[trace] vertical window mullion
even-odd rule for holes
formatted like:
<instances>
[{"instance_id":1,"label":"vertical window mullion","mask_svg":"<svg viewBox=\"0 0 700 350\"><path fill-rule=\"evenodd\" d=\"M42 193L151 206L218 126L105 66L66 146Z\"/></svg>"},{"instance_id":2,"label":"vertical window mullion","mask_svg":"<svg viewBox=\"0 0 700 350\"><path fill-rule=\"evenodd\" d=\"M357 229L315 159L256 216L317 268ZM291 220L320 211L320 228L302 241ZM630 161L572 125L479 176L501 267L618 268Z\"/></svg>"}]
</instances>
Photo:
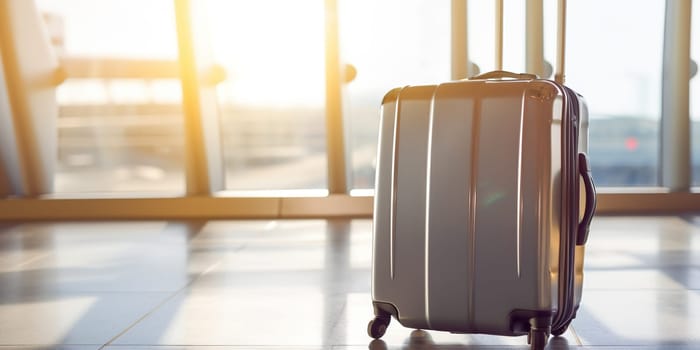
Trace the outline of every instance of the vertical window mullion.
<instances>
[{"instance_id":1,"label":"vertical window mullion","mask_svg":"<svg viewBox=\"0 0 700 350\"><path fill-rule=\"evenodd\" d=\"M328 186L329 194L348 194L344 134L343 127L341 97L341 66L339 48L339 41L338 12L337 0L325 0L325 46L326 92L326 131L328 174Z\"/></svg>"},{"instance_id":2,"label":"vertical window mullion","mask_svg":"<svg viewBox=\"0 0 700 350\"><path fill-rule=\"evenodd\" d=\"M690 43L691 0L667 0L665 12L663 53L662 83L660 157L660 177L661 185L673 192L687 192L690 188L690 119L689 115Z\"/></svg>"},{"instance_id":3,"label":"vertical window mullion","mask_svg":"<svg viewBox=\"0 0 700 350\"><path fill-rule=\"evenodd\" d=\"M467 42L468 38L467 19L467 0L452 0L450 9L451 15L451 79L456 80L468 78L470 74L469 70L470 66L468 55L468 46Z\"/></svg>"},{"instance_id":4,"label":"vertical window mullion","mask_svg":"<svg viewBox=\"0 0 700 350\"><path fill-rule=\"evenodd\" d=\"M205 40L195 35L196 30L195 26L202 23L197 23L196 6L203 3L187 0L174 0L175 11L184 121L185 141L185 166L187 195L205 195L224 189L224 179L217 107L215 87L211 85L204 85L205 79L201 79L217 71L212 62L203 61L205 55L198 55L199 46L197 40Z\"/></svg>"},{"instance_id":5,"label":"vertical window mullion","mask_svg":"<svg viewBox=\"0 0 700 350\"><path fill-rule=\"evenodd\" d=\"M545 77L544 49L543 38L543 0L527 0L526 5L526 26L525 30L526 48L526 72L535 74L541 77Z\"/></svg>"},{"instance_id":6,"label":"vertical window mullion","mask_svg":"<svg viewBox=\"0 0 700 350\"><path fill-rule=\"evenodd\" d=\"M16 146L16 141L14 124L12 120L7 88L7 82L5 78L2 56L0 54L0 198L22 194L21 176L17 151Z\"/></svg>"},{"instance_id":7,"label":"vertical window mullion","mask_svg":"<svg viewBox=\"0 0 700 350\"><path fill-rule=\"evenodd\" d=\"M20 195L37 196L53 192L54 173L56 168L58 107L55 95L55 88L60 82L59 63L53 52L40 15L34 1L0 1L0 50L3 73L6 85L7 98L9 102L9 119L4 124L13 126L16 156L11 163L8 178L15 178L13 194Z\"/></svg>"}]
</instances>

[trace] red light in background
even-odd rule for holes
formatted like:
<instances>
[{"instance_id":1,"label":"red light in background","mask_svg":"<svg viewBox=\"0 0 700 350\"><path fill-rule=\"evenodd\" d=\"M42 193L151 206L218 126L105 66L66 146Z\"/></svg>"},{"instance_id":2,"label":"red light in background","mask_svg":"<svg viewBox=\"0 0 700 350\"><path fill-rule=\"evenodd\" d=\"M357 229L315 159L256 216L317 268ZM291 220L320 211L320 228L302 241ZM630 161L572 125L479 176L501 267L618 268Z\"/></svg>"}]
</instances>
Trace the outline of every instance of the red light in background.
<instances>
[{"instance_id":1,"label":"red light in background","mask_svg":"<svg viewBox=\"0 0 700 350\"><path fill-rule=\"evenodd\" d=\"M639 147L639 143L637 139L634 137L627 137L629 138L625 139L625 148L629 151L635 151Z\"/></svg>"}]
</instances>

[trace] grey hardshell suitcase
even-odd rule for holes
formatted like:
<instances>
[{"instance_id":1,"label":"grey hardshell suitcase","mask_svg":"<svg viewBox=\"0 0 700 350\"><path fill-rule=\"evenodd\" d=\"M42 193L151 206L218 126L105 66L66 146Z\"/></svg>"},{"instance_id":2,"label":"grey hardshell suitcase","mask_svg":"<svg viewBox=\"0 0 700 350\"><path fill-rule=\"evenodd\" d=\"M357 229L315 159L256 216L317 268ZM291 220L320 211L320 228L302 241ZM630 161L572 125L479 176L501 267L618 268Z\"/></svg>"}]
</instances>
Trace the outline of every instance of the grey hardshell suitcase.
<instances>
[{"instance_id":1,"label":"grey hardshell suitcase","mask_svg":"<svg viewBox=\"0 0 700 350\"><path fill-rule=\"evenodd\" d=\"M435 85L410 86L390 91L384 98L381 109L374 210L372 284L372 294L375 316L368 326L369 335L376 339L383 335L393 315L405 327L465 333L480 333L502 335L527 335L533 349L543 349L550 334L562 335L576 314L582 292L584 247L595 206L595 192L586 155L588 120L586 105L583 98L561 84L529 75L495 71L471 79Z\"/></svg>"}]
</instances>

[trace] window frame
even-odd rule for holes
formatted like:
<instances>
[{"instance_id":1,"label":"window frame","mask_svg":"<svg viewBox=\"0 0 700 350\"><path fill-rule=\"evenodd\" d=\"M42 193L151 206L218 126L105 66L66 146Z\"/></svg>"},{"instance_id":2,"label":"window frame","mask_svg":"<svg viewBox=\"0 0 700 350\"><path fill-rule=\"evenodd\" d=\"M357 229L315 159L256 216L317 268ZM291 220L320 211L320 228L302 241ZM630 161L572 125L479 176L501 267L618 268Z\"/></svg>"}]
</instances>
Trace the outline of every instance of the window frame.
<instances>
[{"instance_id":1,"label":"window frame","mask_svg":"<svg viewBox=\"0 0 700 350\"><path fill-rule=\"evenodd\" d=\"M235 197L226 194L218 178L223 170L218 139L209 137L212 133L218 133L218 122L212 122L212 116L203 115L202 100L202 91L214 87L201 85L201 77L211 75L211 71L203 68L194 53L195 44L190 18L191 0L173 0L175 4L180 59L178 65L183 92L183 106L187 139L186 147L189 154L185 166L187 193L180 197L160 197L138 198L139 194L126 193L110 194L106 197L78 198L56 195L43 195L31 197L16 196L0 199L0 221L15 220L123 220L146 219L162 220L193 219L351 217L372 217L373 197L369 195L359 196L350 195L347 167L348 153L344 139L341 86L342 68L340 60L338 39L338 0L324 0L326 35L326 114L328 177L328 195L321 197L305 197L299 196ZM647 188L599 188L597 214L676 214L700 211L700 194L688 184L680 186L665 184L669 187ZM452 14L452 33L461 40L452 40L451 66L455 76L465 75L467 66L466 16ZM666 0L665 42L674 37L690 43L690 24L670 28L669 21L690 8L689 2ZM670 100L670 93L690 88L677 79L662 95L662 104L683 111L682 101ZM661 152L661 167L669 166L671 174L686 173L690 179L691 162L670 162L667 152ZM662 140L661 147L690 147L690 138L673 137ZM664 44L664 56L676 60L690 60L676 46ZM537 47L542 43L531 39L528 45L533 45L535 54L528 55L528 61L543 60ZM452 10L467 11L467 0L452 0ZM534 16L528 23L528 28L541 28L542 16ZM689 118L689 114L674 112L661 117L668 119ZM670 73L677 74L678 64L666 68ZM677 128L668 131L675 136L681 131ZM16 132L25 133L30 132L23 129ZM24 138L31 135L17 135Z\"/></svg>"}]
</instances>

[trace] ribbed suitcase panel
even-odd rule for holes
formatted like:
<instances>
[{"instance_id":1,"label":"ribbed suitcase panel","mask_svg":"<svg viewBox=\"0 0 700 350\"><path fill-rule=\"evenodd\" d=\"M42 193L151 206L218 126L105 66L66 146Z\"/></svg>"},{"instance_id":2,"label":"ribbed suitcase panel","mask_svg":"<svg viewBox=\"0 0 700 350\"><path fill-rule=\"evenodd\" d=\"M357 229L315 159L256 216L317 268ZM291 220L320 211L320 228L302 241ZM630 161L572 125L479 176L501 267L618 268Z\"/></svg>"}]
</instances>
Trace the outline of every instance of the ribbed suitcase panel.
<instances>
[{"instance_id":1,"label":"ribbed suitcase panel","mask_svg":"<svg viewBox=\"0 0 700 350\"><path fill-rule=\"evenodd\" d=\"M489 86L458 84L441 84L434 97L431 121L428 164L426 245L426 296L427 302L426 315L431 328L455 331L475 331L506 334L510 333L509 316L513 310L546 310L551 308L548 252L551 223L549 194L552 185L551 158L551 144L553 101L542 97L543 84L536 84L530 88L524 83L498 98L487 98Z\"/></svg>"},{"instance_id":2,"label":"ribbed suitcase panel","mask_svg":"<svg viewBox=\"0 0 700 350\"><path fill-rule=\"evenodd\" d=\"M395 155L395 210L394 255L394 281L402 290L398 297L400 308L399 312L402 323L413 328L428 328L425 316L425 252L426 172L429 119L431 107L431 99L435 86L420 86L403 89L399 96L398 139L395 143L398 150Z\"/></svg>"},{"instance_id":3,"label":"ribbed suitcase panel","mask_svg":"<svg viewBox=\"0 0 700 350\"><path fill-rule=\"evenodd\" d=\"M427 272L426 279L427 318L432 329L454 329L456 325L464 327L470 324L469 313L472 297L470 289L473 280L472 261L473 244L470 224L472 220L470 193L472 182L472 147L474 132L474 100L461 97L468 94L469 86L453 84L445 84L438 87L434 96L430 127L427 192L426 259Z\"/></svg>"},{"instance_id":4,"label":"ribbed suitcase panel","mask_svg":"<svg viewBox=\"0 0 700 350\"><path fill-rule=\"evenodd\" d=\"M393 302L397 294L397 289L391 278L392 263L391 259L392 255L391 213L392 207L392 168L394 133L397 104L398 88L387 94L382 104L379 128L379 137L377 157L377 165L375 181L373 232L372 295L374 301Z\"/></svg>"},{"instance_id":5,"label":"ribbed suitcase panel","mask_svg":"<svg viewBox=\"0 0 700 350\"><path fill-rule=\"evenodd\" d=\"M479 129L477 172L475 236L474 240L476 247L474 253L475 266L474 287L474 323L477 329L494 333L503 328L507 321L504 317L516 306L528 299L528 294L536 292L523 287L521 280L521 260L522 252L520 242L523 238L520 225L520 200L519 187L520 161L521 99L516 95L496 98L487 97L480 100L479 115Z\"/></svg>"}]
</instances>

